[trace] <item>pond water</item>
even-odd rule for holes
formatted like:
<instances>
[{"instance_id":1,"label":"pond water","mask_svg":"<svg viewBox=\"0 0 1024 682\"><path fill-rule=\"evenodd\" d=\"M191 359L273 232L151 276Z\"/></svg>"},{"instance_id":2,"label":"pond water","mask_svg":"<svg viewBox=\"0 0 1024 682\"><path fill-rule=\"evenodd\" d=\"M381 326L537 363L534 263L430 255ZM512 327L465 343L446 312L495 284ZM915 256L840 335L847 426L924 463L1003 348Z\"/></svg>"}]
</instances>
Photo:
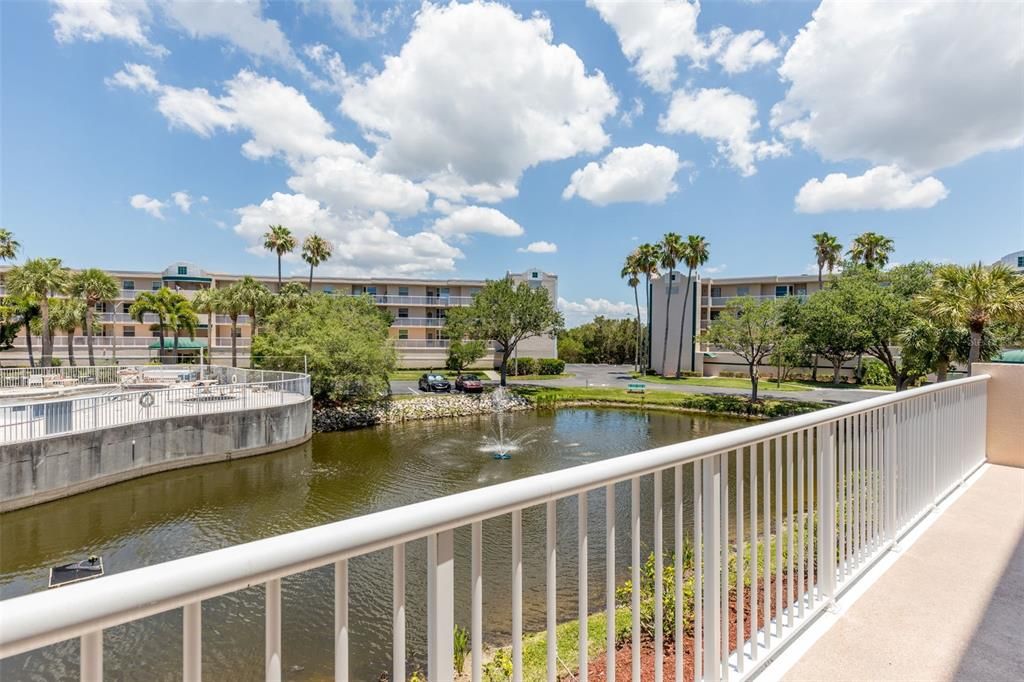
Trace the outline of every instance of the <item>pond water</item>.
<instances>
[{"instance_id":1,"label":"pond water","mask_svg":"<svg viewBox=\"0 0 1024 682\"><path fill-rule=\"evenodd\" d=\"M566 409L551 413L524 412L506 416L506 428L521 444L510 460L498 461L483 449L484 440L493 433L492 419L478 418L417 423L315 436L310 444L277 453L155 475L0 516L0 600L46 589L48 567L96 553L111 574L329 522L743 427L749 423L736 419L683 414L592 409ZM286 680L332 679L333 569L327 567L283 579L283 663ZM208 679L257 679L263 676L263 589L255 587L203 602L203 670ZM351 666L353 680L374 680L391 666L391 554L389 549L350 561ZM105 630L104 666L108 680L181 680L181 609ZM510 518L506 516L483 523L484 629L487 644L506 644L511 627ZM524 623L527 631L544 628L544 511L542 506L524 511ZM78 642L73 640L0 662L0 680L78 679ZM407 545L407 648L411 669L425 665L426 541ZM558 503L558 608L560 620L576 614L576 500L570 497ZM590 548L589 576L592 610L602 609L604 576L604 490L589 494ZM469 527L456 530L456 621L469 628ZM629 486L617 487L617 573L626 576L629 562ZM651 547L653 481L648 476L642 483L644 546ZM672 479L665 477L666 545L670 546Z\"/></svg>"}]
</instances>

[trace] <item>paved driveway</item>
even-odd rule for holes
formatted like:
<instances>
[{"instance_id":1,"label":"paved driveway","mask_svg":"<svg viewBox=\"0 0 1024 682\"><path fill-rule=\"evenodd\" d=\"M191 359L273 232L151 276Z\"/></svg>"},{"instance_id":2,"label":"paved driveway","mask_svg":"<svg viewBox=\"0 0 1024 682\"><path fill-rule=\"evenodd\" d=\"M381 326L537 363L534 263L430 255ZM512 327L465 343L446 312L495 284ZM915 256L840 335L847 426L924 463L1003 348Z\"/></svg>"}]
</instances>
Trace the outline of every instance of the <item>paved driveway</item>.
<instances>
[{"instance_id":1,"label":"paved driveway","mask_svg":"<svg viewBox=\"0 0 1024 682\"><path fill-rule=\"evenodd\" d=\"M566 366L565 372L574 374L574 377L533 382L524 382L509 378L508 384L533 384L565 387L626 388L627 384L635 380L631 377L632 367L628 365L570 364ZM760 396L785 399L817 401L831 403L846 403L886 394L885 392L859 389L839 389L823 388L804 391L771 391L769 381L762 381L759 392ZM721 387L680 385L646 382L647 390L694 393L738 395L749 395L749 389ZM392 391L396 393L417 392L415 381L392 381Z\"/></svg>"}]
</instances>

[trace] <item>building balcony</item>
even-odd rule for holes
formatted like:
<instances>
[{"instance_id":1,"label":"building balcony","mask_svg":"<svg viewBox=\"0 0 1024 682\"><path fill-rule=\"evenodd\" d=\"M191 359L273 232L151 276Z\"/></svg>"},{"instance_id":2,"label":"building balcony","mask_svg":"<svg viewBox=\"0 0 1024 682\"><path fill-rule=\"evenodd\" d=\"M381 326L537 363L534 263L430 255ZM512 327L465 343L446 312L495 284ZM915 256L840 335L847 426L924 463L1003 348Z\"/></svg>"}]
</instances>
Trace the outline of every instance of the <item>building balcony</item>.
<instances>
[{"instance_id":1,"label":"building balcony","mask_svg":"<svg viewBox=\"0 0 1024 682\"><path fill-rule=\"evenodd\" d=\"M714 307L723 307L733 300L740 298L751 298L757 301L771 300L796 297L799 301L806 301L808 294L788 294L784 296L780 296L772 294L767 295L723 296L710 297L706 296L702 297L703 305Z\"/></svg>"},{"instance_id":2,"label":"building balcony","mask_svg":"<svg viewBox=\"0 0 1024 682\"><path fill-rule=\"evenodd\" d=\"M411 296L368 294L348 294L352 296L369 296L379 305L388 305L403 306L407 305L418 306L449 307L470 305L474 299L470 296Z\"/></svg>"},{"instance_id":3,"label":"building balcony","mask_svg":"<svg viewBox=\"0 0 1024 682\"><path fill-rule=\"evenodd\" d=\"M321 571L317 598L333 606L334 617L323 622L325 646L333 647L334 678L349 679L349 632L358 632L360 609L350 609L350 598L384 590L375 607L391 614L390 641L358 655L378 655L392 680L408 680L410 654L423 652L429 681L454 680L452 630L459 612L471 633L482 632L485 575L501 570L511 584L507 602L486 606L508 618L513 680L523 677L526 628L545 629L548 680L577 669L603 680L602 662L620 659L614 646L594 661L585 645L573 661L558 655L558 623L575 620L585 643L593 612L629 619L635 681L643 658L671 651L660 628L642 638L639 593L628 607L615 596L625 577L616 575L616 555L627 552L634 586L650 551L657 585L672 591L690 621L674 649L692 655L694 680L767 679L1019 679L1024 657L1020 643L1024 548L1024 472L985 463L1001 433L1021 431L1017 407L1002 404L1023 386L1019 376L1004 375L1002 388L992 391L996 372L864 400L385 510L6 600L0 638L0 659L78 638L82 679L101 679L105 647L136 647L103 630L180 609L180 669L185 680L200 679L204 646L217 647L217 629L203 627L203 602L260 586L265 656L266 679L282 680L289 641L281 635L290 600L282 598L282 580L306 571ZM426 605L417 617L407 620L407 584L427 585ZM472 635L467 664L472 679L480 680L485 641ZM664 582L662 569L691 550L694 570ZM508 529L501 546L483 546L483 523ZM425 622L426 646L413 652L405 638ZM630 523L617 522L615 497L627 495ZM579 568L571 580L559 579L562 562ZM651 619L664 623L663 600L655 599ZM641 488L654 492L652 508L641 509ZM178 671L145 669L148 675L175 676ZM596 564L606 579L587 579ZM545 564L541 570L523 570L534 559ZM240 598L215 603L231 611ZM572 541L557 534L569 527Z\"/></svg>"},{"instance_id":4,"label":"building balcony","mask_svg":"<svg viewBox=\"0 0 1024 682\"><path fill-rule=\"evenodd\" d=\"M445 326L446 322L445 318L404 317L403 317L396 317L392 323L392 327L424 327L441 328Z\"/></svg>"}]
</instances>

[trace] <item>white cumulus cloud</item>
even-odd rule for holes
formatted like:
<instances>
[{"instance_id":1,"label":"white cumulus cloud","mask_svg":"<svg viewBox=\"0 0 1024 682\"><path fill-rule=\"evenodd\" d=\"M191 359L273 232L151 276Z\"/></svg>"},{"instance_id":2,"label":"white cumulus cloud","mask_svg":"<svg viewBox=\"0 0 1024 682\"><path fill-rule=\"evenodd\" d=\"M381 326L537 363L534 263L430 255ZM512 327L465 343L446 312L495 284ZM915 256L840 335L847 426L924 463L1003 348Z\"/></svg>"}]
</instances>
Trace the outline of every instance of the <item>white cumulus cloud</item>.
<instances>
[{"instance_id":1,"label":"white cumulus cloud","mask_svg":"<svg viewBox=\"0 0 1024 682\"><path fill-rule=\"evenodd\" d=\"M755 101L727 88L706 88L695 91L679 90L673 95L668 111L659 120L659 128L662 132L675 133L691 133L716 142L718 152L745 177L756 173L756 161L787 155L789 151L785 145L776 141L753 140L753 136L760 126L757 116L757 105Z\"/></svg>"},{"instance_id":2,"label":"white cumulus cloud","mask_svg":"<svg viewBox=\"0 0 1024 682\"><path fill-rule=\"evenodd\" d=\"M828 160L864 159L878 165L895 164L909 173L921 174L953 165L983 152L1018 147L1024 144L1024 44L1021 33L1022 13L1020 2L961 3L940 1L886 2L824 0L787 52L778 73L789 86L784 99L773 107L772 124L786 137L801 142Z\"/></svg>"},{"instance_id":3,"label":"white cumulus cloud","mask_svg":"<svg viewBox=\"0 0 1024 682\"><path fill-rule=\"evenodd\" d=\"M620 0L587 0L588 6L595 8L617 34L623 54L632 62L634 70L643 82L657 91L668 92L677 76L676 62L679 57L686 57L695 65L702 66L713 51L706 40L697 33L697 21L700 10L699 2L684 0L647 0L643 2L624 2Z\"/></svg>"},{"instance_id":4,"label":"white cumulus cloud","mask_svg":"<svg viewBox=\"0 0 1024 682\"><path fill-rule=\"evenodd\" d=\"M808 213L820 213L832 211L891 210L932 207L948 196L948 190L941 181L933 177L928 177L918 180L894 166L877 166L858 176L851 177L844 173L830 173L823 180L811 179L798 191L795 202L797 212Z\"/></svg>"},{"instance_id":5,"label":"white cumulus cloud","mask_svg":"<svg viewBox=\"0 0 1024 682\"><path fill-rule=\"evenodd\" d=\"M619 319L630 317L635 317L636 313L635 303L621 302L613 302L604 298L584 298L583 302L571 301L559 296L558 303L558 309L564 313L567 321L567 326L576 326L590 321L596 316ZM641 318L646 309L641 305Z\"/></svg>"},{"instance_id":6,"label":"white cumulus cloud","mask_svg":"<svg viewBox=\"0 0 1024 682\"><path fill-rule=\"evenodd\" d=\"M193 202L193 199L187 191L176 191L171 194L171 197L176 206L184 213L189 213ZM206 197L202 197L202 201L206 201Z\"/></svg>"},{"instance_id":7,"label":"white cumulus cloud","mask_svg":"<svg viewBox=\"0 0 1024 682\"><path fill-rule=\"evenodd\" d=\"M398 54L386 57L381 71L349 86L342 100L341 111L361 126L368 140L377 145L375 165L415 180L428 180L447 189L444 199L461 200L463 195L487 201L512 195L522 171L541 162L565 159L582 152L596 153L609 142L602 122L617 109L617 99L601 72L588 75L584 64L571 46L553 43L551 21L539 14L524 19L506 6L476 0L470 3L441 6L426 4L419 10L411 35Z\"/></svg>"},{"instance_id":8,"label":"white cumulus cloud","mask_svg":"<svg viewBox=\"0 0 1024 682\"><path fill-rule=\"evenodd\" d=\"M525 247L521 247L517 249L517 252L524 253L547 254L557 252L557 245L554 243L546 241L537 241L529 244Z\"/></svg>"},{"instance_id":9,"label":"white cumulus cloud","mask_svg":"<svg viewBox=\"0 0 1024 682\"><path fill-rule=\"evenodd\" d=\"M151 15L147 3L137 0L53 0L55 9L51 17L56 40L61 43L69 43L79 39L91 42L97 42L107 38L122 40L140 47L158 57L168 53L164 47L151 43L148 34Z\"/></svg>"},{"instance_id":10,"label":"white cumulus cloud","mask_svg":"<svg viewBox=\"0 0 1024 682\"><path fill-rule=\"evenodd\" d=\"M774 42L766 38L764 32L760 30L749 30L735 35L728 27L722 27L712 32L712 39L717 48L716 60L727 74L743 73L763 64L767 64L781 57L781 52Z\"/></svg>"},{"instance_id":11,"label":"white cumulus cloud","mask_svg":"<svg viewBox=\"0 0 1024 682\"><path fill-rule=\"evenodd\" d=\"M130 197L129 203L133 208L144 211L153 217L163 220L164 218L162 211L168 204L145 194L139 193Z\"/></svg>"},{"instance_id":12,"label":"white cumulus cloud","mask_svg":"<svg viewBox=\"0 0 1024 682\"><path fill-rule=\"evenodd\" d=\"M487 234L504 237L512 237L521 236L524 232L523 228L515 221L496 209L488 207L468 206L457 209L435 221L433 228L437 234L447 237L463 238L470 234L477 233Z\"/></svg>"},{"instance_id":13,"label":"white cumulus cloud","mask_svg":"<svg viewBox=\"0 0 1024 682\"><path fill-rule=\"evenodd\" d=\"M678 154L673 150L663 146L656 146L646 143L636 147L616 147L600 162L592 162L573 173L569 184L564 190L562 195L565 200L577 195L598 205L622 202L634 202L653 203L664 201L667 196L678 189L673 177L681 166Z\"/></svg>"}]
</instances>

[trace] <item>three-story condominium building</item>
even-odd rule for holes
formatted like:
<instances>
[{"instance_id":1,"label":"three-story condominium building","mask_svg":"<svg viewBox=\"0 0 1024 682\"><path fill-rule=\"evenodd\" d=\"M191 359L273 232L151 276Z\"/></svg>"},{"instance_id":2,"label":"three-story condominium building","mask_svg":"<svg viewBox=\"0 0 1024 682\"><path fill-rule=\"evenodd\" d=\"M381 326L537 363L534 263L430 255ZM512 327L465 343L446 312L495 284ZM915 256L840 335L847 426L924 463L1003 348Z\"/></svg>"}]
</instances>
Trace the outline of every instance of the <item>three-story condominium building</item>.
<instances>
[{"instance_id":1,"label":"three-story condominium building","mask_svg":"<svg viewBox=\"0 0 1024 682\"><path fill-rule=\"evenodd\" d=\"M449 342L443 333L447 312L454 307L469 305L487 281L464 279L363 278L314 276L312 291L341 296L371 296L377 305L391 313L393 320L390 332L401 366L430 368L443 366ZM154 315L144 316L141 322L132 319L128 311L140 292L169 288L191 299L202 289L226 287L242 279L246 275L209 272L191 262L175 262L161 272L110 270L109 274L120 283L118 299L96 305L94 345L99 358L141 359L155 353L159 346L158 334L152 327L157 321ZM199 328L193 337L179 340L179 350L199 355L201 351L218 360L230 354L234 332L241 365L248 363L252 332L249 315L240 315L235 326L227 315L199 314ZM557 275L537 269L505 274L512 280L547 290L553 301L557 301ZM520 356L542 358L557 357L556 339L544 336L524 340L516 350ZM27 340L22 329L11 347L0 355L6 363L27 361ZM61 333L54 336L55 354L60 358L67 353L68 336ZM273 291L277 291L276 276L253 276ZM73 337L74 351L85 350L86 342L80 329ZM307 286L308 276L284 277L283 282L297 282ZM491 344L488 355L479 363L483 366L493 362L495 347ZM7 270L0 267L0 279Z\"/></svg>"}]
</instances>

